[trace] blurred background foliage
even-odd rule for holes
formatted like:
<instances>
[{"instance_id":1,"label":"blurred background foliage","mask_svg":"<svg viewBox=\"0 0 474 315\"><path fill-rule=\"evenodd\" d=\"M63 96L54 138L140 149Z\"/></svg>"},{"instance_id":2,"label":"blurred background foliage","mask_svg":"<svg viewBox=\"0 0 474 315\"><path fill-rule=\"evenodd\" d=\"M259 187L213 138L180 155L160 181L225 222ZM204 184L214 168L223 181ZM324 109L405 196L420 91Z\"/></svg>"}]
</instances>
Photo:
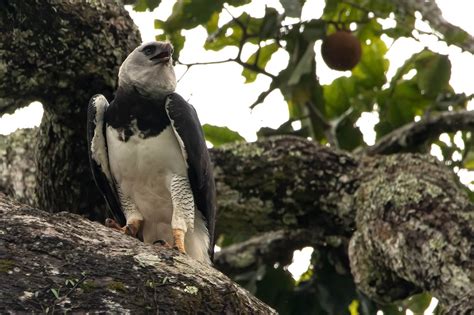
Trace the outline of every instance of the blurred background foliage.
<instances>
[{"instance_id":1,"label":"blurred background foliage","mask_svg":"<svg viewBox=\"0 0 474 315\"><path fill-rule=\"evenodd\" d=\"M381 37L385 35L395 40L402 37L413 37L416 18L415 12L400 8L396 1L384 0L326 0L322 17L303 21L300 16L306 0L280 0L284 12L268 6L263 17L255 17L245 11L236 17L232 13L235 8L248 4L251 0L229 0L225 2L213 0L177 0L167 21L155 20L155 28L164 31L156 40L169 40L175 47L175 60L179 61L179 55L187 41L182 31L202 26L207 30L208 36L204 46L207 50L217 51L230 46L238 47L238 56L227 61L242 65L242 75L250 85L259 74L271 78L271 85L249 107L256 107L274 90L280 90L288 106L289 120L276 129L262 128L258 133L259 137L277 134L292 134L313 139L318 142L349 151L360 150L367 146L356 123L364 112L377 112L379 117L375 130L377 139L409 123L442 112L466 109L467 103L473 97L455 93L449 82L451 74L451 63L448 57L426 49L411 56L389 81L387 74L389 63L386 55L389 49ZM336 244L314 249L308 270L298 279L294 280L285 266L263 264L256 270L235 276L235 280L283 314L374 314L381 310L386 314L405 314L408 309L415 314L422 314L431 302L429 293L422 293L395 304L386 306L378 305L356 290L348 267L345 245ZM315 43L341 30L349 30L361 45L362 57L347 77L341 77L326 85L319 84L315 58ZM408 151L428 153L432 144L438 145L446 164L454 168L474 169L474 154L470 151L473 141L470 132L461 132L463 144L454 141L454 134L447 134L451 141L441 141L436 138L427 144L407 148ZM205 125L204 130L208 141L217 146L230 142L244 140L239 134L225 127ZM269 72L266 67L273 54L284 49L289 57L287 66L277 74ZM458 44L466 38L466 33L459 29L455 32L435 35L448 44ZM137 11L154 10L162 0L138 0L133 7ZM242 59L242 48L247 45L255 45L256 51L248 58ZM395 20L393 27L383 28L380 21L389 18ZM224 11L233 17L230 21L218 24ZM294 128L292 122L301 122L301 127ZM434 313L442 312L438 307Z\"/></svg>"}]
</instances>

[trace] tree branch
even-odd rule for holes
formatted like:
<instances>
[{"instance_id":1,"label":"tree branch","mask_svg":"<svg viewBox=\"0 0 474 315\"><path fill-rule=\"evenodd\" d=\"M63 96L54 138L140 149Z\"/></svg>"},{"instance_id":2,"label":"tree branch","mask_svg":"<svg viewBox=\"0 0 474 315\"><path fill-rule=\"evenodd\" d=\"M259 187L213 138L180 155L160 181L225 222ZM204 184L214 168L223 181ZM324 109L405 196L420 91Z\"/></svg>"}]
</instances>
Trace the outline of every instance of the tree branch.
<instances>
[{"instance_id":1,"label":"tree branch","mask_svg":"<svg viewBox=\"0 0 474 315\"><path fill-rule=\"evenodd\" d=\"M365 149L365 153L370 155L381 154L389 154L407 151L418 146L423 144L429 140L434 138L445 132L454 132L460 130L468 131L469 130L474 130L474 111L459 111L457 112L444 112L435 116L431 114L424 117L419 121L408 124L400 128L395 130L381 138L377 143L372 146Z\"/></svg>"},{"instance_id":2,"label":"tree branch","mask_svg":"<svg viewBox=\"0 0 474 315\"><path fill-rule=\"evenodd\" d=\"M27 97L26 95L19 99L9 98L0 98L0 117L4 114L10 114L14 112L17 109L27 106L32 103L35 99L31 97Z\"/></svg>"},{"instance_id":3,"label":"tree branch","mask_svg":"<svg viewBox=\"0 0 474 315\"><path fill-rule=\"evenodd\" d=\"M37 129L20 129L7 136L0 135L0 191L10 195L18 201L31 205L37 205L37 198L35 194L36 180L36 169L34 159L34 144L37 133Z\"/></svg>"},{"instance_id":4,"label":"tree branch","mask_svg":"<svg viewBox=\"0 0 474 315\"><path fill-rule=\"evenodd\" d=\"M273 264L277 262L283 265L287 265L291 262L294 250L299 249L305 246L319 246L325 244L326 240L323 235L322 231L306 229L297 229L295 230L281 230L268 232L250 239L244 242L236 244L223 248L220 252L216 253L214 261L216 267L227 275L233 275L240 274L249 270L256 270L259 264Z\"/></svg>"},{"instance_id":5,"label":"tree branch","mask_svg":"<svg viewBox=\"0 0 474 315\"><path fill-rule=\"evenodd\" d=\"M273 79L276 79L276 76L270 73L254 64L249 64L239 59L239 57L235 57L237 58L230 58L225 60L211 61L205 62L183 63L179 61L178 62L179 64L187 67L188 69L193 66L200 65L209 65L226 63L230 62L234 62L240 65L245 68L252 70L260 74L263 74Z\"/></svg>"},{"instance_id":6,"label":"tree branch","mask_svg":"<svg viewBox=\"0 0 474 315\"><path fill-rule=\"evenodd\" d=\"M80 313L93 311L107 313L137 313L184 314L199 313L206 314L247 313L276 314L273 310L234 283L221 273L174 250L142 243L135 239L70 213L49 214L6 199L0 195L0 272L5 273L0 284L1 312L43 312L48 313L52 311Z\"/></svg>"},{"instance_id":7,"label":"tree branch","mask_svg":"<svg viewBox=\"0 0 474 315\"><path fill-rule=\"evenodd\" d=\"M474 208L452 172L433 157L405 154L363 158L359 167L361 184L356 194L355 205L357 209L356 222L357 229L351 240L349 251L351 270L356 283L361 290L375 300L384 303L405 297L421 290L429 291L455 314L468 314L472 307L472 302L467 302L466 296L474 296L474 219Z\"/></svg>"},{"instance_id":8,"label":"tree branch","mask_svg":"<svg viewBox=\"0 0 474 315\"><path fill-rule=\"evenodd\" d=\"M407 154L356 158L348 154L296 137L281 136L258 141L254 143L237 143L212 150L218 195L218 209L217 234L232 239L247 239L258 234L278 230L294 231L298 230L315 231L317 245L318 235L352 238L350 249L351 269L359 288L375 300L386 302L403 298L421 290L429 291L448 307L464 308L469 306L461 302L463 297L473 295L474 276L468 272L474 268L474 209L453 173L434 158L429 156ZM271 259L257 242L249 241L246 246L234 247L236 253L260 253L262 259ZM233 269L231 259L222 254L223 268ZM242 266L250 269L256 260L249 259ZM291 245L280 257L287 257L292 250ZM283 237L274 237L276 241L283 241ZM305 237L301 235L301 242L305 243Z\"/></svg>"},{"instance_id":9,"label":"tree branch","mask_svg":"<svg viewBox=\"0 0 474 315\"><path fill-rule=\"evenodd\" d=\"M407 11L412 13L418 11L422 14L422 18L428 22L432 28L443 35L444 39L449 44L454 44L467 51L474 54L474 37L458 27L445 20L440 9L435 0L399 0L397 3Z\"/></svg>"},{"instance_id":10,"label":"tree branch","mask_svg":"<svg viewBox=\"0 0 474 315\"><path fill-rule=\"evenodd\" d=\"M51 211L65 210L94 217L95 210L102 199L95 189L86 189L94 185L89 175L90 171L88 164L85 132L87 104L92 95L102 93L110 100L115 89L119 66L131 50L140 44L141 40L137 28L130 18L121 1L105 1L42 0L38 1L9 1L1 6L0 23L2 27L0 34L0 50L2 54L0 62L0 113L9 112L34 100L41 101L45 111L34 146L28 145L36 154L36 160L33 164L36 177L35 195L37 204L42 208Z\"/></svg>"}]
</instances>

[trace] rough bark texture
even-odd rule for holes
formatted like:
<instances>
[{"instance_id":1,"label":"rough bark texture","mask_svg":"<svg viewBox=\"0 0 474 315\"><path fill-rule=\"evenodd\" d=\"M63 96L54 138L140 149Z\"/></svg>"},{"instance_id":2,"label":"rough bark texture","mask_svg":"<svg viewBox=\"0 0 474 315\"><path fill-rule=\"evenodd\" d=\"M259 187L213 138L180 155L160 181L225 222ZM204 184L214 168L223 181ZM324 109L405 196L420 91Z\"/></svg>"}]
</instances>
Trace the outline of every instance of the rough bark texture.
<instances>
[{"instance_id":1,"label":"rough bark texture","mask_svg":"<svg viewBox=\"0 0 474 315\"><path fill-rule=\"evenodd\" d=\"M302 245L320 246L333 240L345 240L352 237L350 252L352 273L360 288L372 298L384 302L402 298L421 290L431 291L454 314L471 312L474 286L474 210L451 173L431 158L415 155L361 158L320 146L300 138L280 137L249 144L233 144L212 151L219 198L218 232L237 241L265 232L270 234L223 251L217 261L223 269L230 272L235 268L252 268L256 262L248 257L258 253L263 260L268 253L257 241L278 244L282 253L276 259L286 261L295 244L286 241L285 236L297 237ZM29 130L0 140L0 188L7 193L52 212L64 210L91 215L103 207L88 168L85 139L85 112L90 95L101 92L110 98L115 86L118 65L140 41L136 28L118 1L71 1L38 0L1 2L0 7L0 113L9 112L34 100L42 101L45 113L34 144ZM2 216L0 258L2 306L17 310L28 307L39 312L54 309L121 311L147 308L169 310L171 298L181 301L182 310L222 311L259 304L251 298L242 304L226 301L245 294L220 275L166 250L157 255L154 248L124 237L70 214L48 216L41 212L4 201L0 205ZM432 14L422 8L424 1L404 1L408 5L417 4L426 17ZM222 287L224 291L210 290L211 283ZM73 291L71 281L77 278L80 282ZM472 38L467 38L465 49L470 50Z\"/></svg>"},{"instance_id":2,"label":"rough bark texture","mask_svg":"<svg viewBox=\"0 0 474 315\"><path fill-rule=\"evenodd\" d=\"M359 287L373 298L381 302L385 302L412 294L421 289L429 291L447 305L456 304L474 294L474 208L452 172L443 166L433 157L418 155L393 155L384 157L364 158L360 166L360 187L355 195L357 212L356 219L357 228L352 238L349 251L351 263L351 270ZM472 300L457 311L461 314L468 314L467 310L472 310Z\"/></svg>"},{"instance_id":3,"label":"rough bark texture","mask_svg":"<svg viewBox=\"0 0 474 315\"><path fill-rule=\"evenodd\" d=\"M171 249L146 244L74 214L63 212L52 215L9 200L0 195L0 312L37 312L45 313L86 312L90 311L121 314L125 313L186 314L274 314L273 310L241 288L219 272Z\"/></svg>"},{"instance_id":4,"label":"rough bark texture","mask_svg":"<svg viewBox=\"0 0 474 315\"><path fill-rule=\"evenodd\" d=\"M36 167L34 157L34 144L37 134L35 129L21 129L7 136L0 135L0 191L12 196L15 200L32 205L37 204L37 198L35 194L36 180Z\"/></svg>"},{"instance_id":5,"label":"rough bark texture","mask_svg":"<svg viewBox=\"0 0 474 315\"><path fill-rule=\"evenodd\" d=\"M291 264L293 251L306 246L324 246L327 241L320 230L298 229L296 230L281 230L268 232L254 237L246 241L226 247L219 252L215 254L214 263L219 269L227 275L233 275L241 274L250 270L256 270L260 264L272 264L279 263L283 266Z\"/></svg>"},{"instance_id":6,"label":"rough bark texture","mask_svg":"<svg viewBox=\"0 0 474 315\"><path fill-rule=\"evenodd\" d=\"M39 100L43 105L45 111L37 139L36 153L36 194L39 207L53 212L65 210L82 214L94 214L94 209L100 200L88 173L85 127L87 105L90 97L100 92L110 98L115 89L118 67L131 50L140 43L139 33L120 1L105 1L37 0L35 1L9 1L0 3L0 23L2 27L0 34L0 114L10 112L35 100Z\"/></svg>"},{"instance_id":7,"label":"rough bark texture","mask_svg":"<svg viewBox=\"0 0 474 315\"><path fill-rule=\"evenodd\" d=\"M357 165L356 160L346 153L319 146L312 142L296 137L275 137L249 144L243 143L224 146L211 152L215 165L215 173L219 198L218 231L235 231L237 238L246 238L257 233L280 229L307 228L318 226L326 235L351 235L354 227L353 195L358 186L354 176Z\"/></svg>"},{"instance_id":8,"label":"rough bark texture","mask_svg":"<svg viewBox=\"0 0 474 315\"><path fill-rule=\"evenodd\" d=\"M350 249L351 270L360 289L377 301L386 302L397 300L423 290L432 292L444 305L461 314L472 306L468 298L474 295L474 209L454 174L433 157L413 154L356 158L300 138L292 137L276 137L254 143L233 144L212 151L217 181L219 210L217 230L241 239L277 229L284 230L260 237L260 244L254 239L241 245L227 248L216 257L217 266L232 274L237 269L253 268L256 262L253 255L263 260L269 252L265 250L265 241L270 246L280 244L280 253L275 256L277 260L287 261L289 253L296 247L284 238L301 232L300 245L320 246L352 237ZM303 230L290 232L296 228Z\"/></svg>"}]
</instances>

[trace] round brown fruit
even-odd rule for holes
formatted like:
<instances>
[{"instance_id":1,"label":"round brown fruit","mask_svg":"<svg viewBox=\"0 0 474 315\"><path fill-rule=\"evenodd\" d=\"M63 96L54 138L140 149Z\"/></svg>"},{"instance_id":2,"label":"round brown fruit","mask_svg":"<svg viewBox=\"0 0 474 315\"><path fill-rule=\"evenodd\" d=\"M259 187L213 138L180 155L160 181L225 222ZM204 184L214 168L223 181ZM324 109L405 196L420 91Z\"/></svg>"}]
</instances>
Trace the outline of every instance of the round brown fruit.
<instances>
[{"instance_id":1,"label":"round brown fruit","mask_svg":"<svg viewBox=\"0 0 474 315\"><path fill-rule=\"evenodd\" d=\"M342 71L350 70L356 66L360 60L361 56L361 45L359 41L351 32L340 30L326 37L322 44L321 51L323 59L328 66L332 69Z\"/></svg>"}]
</instances>

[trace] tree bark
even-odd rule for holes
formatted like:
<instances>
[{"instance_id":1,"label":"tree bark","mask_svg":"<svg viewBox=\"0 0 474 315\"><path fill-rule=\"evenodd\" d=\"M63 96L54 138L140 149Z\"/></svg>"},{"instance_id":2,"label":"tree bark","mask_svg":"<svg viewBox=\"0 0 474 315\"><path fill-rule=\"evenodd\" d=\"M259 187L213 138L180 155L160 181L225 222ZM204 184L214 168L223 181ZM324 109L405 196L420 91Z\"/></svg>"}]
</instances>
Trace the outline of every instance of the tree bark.
<instances>
[{"instance_id":1,"label":"tree bark","mask_svg":"<svg viewBox=\"0 0 474 315\"><path fill-rule=\"evenodd\" d=\"M360 289L374 300L385 303L407 297L419 291L429 291L448 307L466 310L472 306L467 297L473 296L474 280L474 210L464 190L453 173L433 157L413 154L368 157L364 156L356 157L295 137L275 137L253 143L237 143L212 150L218 193L218 211L217 233L240 241L260 233L280 230L246 243L227 248L216 256L217 267L232 274L237 269L253 268L256 262L253 255L263 259L270 253L262 249L273 242L279 245L279 254L272 258L286 263L296 243L318 247L344 243L351 237L349 252L352 273ZM288 242L282 235L293 238L294 242Z\"/></svg>"},{"instance_id":2,"label":"tree bark","mask_svg":"<svg viewBox=\"0 0 474 315\"><path fill-rule=\"evenodd\" d=\"M31 205L37 204L37 198L35 194L36 180L36 169L34 155L34 146L32 145L35 141L37 133L37 129L20 129L7 136L0 135L0 191L12 197L17 201Z\"/></svg>"},{"instance_id":3,"label":"tree bark","mask_svg":"<svg viewBox=\"0 0 474 315\"><path fill-rule=\"evenodd\" d=\"M217 233L238 242L265 232L270 237L224 249L217 261L223 269L252 268L253 261L243 264L236 253L250 253L265 256L260 243L270 240L279 244L282 254L275 259L288 260L288 253L294 249L293 242L284 242L284 236L299 236L300 245L324 246L332 242L345 244L352 237L349 248L352 273L360 289L376 300L386 303L422 290L430 291L453 312L465 313L471 309L474 286L474 209L451 172L432 158L419 155L395 155L387 157L357 157L295 137L277 137L250 144L232 144L212 151L219 199ZM10 112L36 99L43 103L45 113L34 144L30 131L19 131L14 136L0 139L0 174L9 174L0 180L0 189L49 212L68 211L100 219L104 205L93 183L88 166L85 138L85 113L89 97L100 92L110 99L115 87L118 66L129 52L140 43L138 32L120 2L106 1L89 2L42 0L37 2L9 1L0 5L0 53L0 113ZM92 308L117 310L148 306L155 309L178 297L185 307L206 311L223 310L230 305L215 301L214 293L203 279L187 282L178 275L198 271L189 260L165 250L155 256L155 249L124 237L70 214L51 215L3 201L1 231L2 245L0 271L5 270L5 277L16 277L10 288L2 288L2 294L20 294L15 285L22 290L20 296L4 295L7 302L22 297L19 305L7 304L16 310L27 304L39 311L46 308L84 310L72 300L79 296L90 299L100 293L102 304L80 304ZM146 292L147 298L122 301L131 292ZM149 257L151 251L154 258L146 259L144 272L133 257ZM70 292L74 285L64 282L76 278L82 282ZM228 283L224 293L240 291ZM167 285L169 272L178 282ZM39 258L44 258L52 267L40 265ZM165 293L168 287L182 294ZM107 242L93 241L99 236ZM154 296L158 284L160 294Z\"/></svg>"},{"instance_id":4,"label":"tree bark","mask_svg":"<svg viewBox=\"0 0 474 315\"><path fill-rule=\"evenodd\" d=\"M407 124L382 137L372 146L359 150L369 155L382 154L391 154L395 153L416 151L422 145L437 137L443 133L460 131L470 131L474 130L474 112L470 111L453 111L440 113L435 115L428 115L418 121Z\"/></svg>"},{"instance_id":5,"label":"tree bark","mask_svg":"<svg viewBox=\"0 0 474 315\"><path fill-rule=\"evenodd\" d=\"M147 244L74 214L63 212L53 215L29 207L0 196L0 303L0 312L42 312L52 314L56 311L77 313L84 312L128 313L191 314L276 314L273 310L234 283L221 273L174 250Z\"/></svg>"},{"instance_id":6,"label":"tree bark","mask_svg":"<svg viewBox=\"0 0 474 315\"><path fill-rule=\"evenodd\" d=\"M11 1L1 4L0 21L2 28L0 35L0 114L11 112L36 100L42 102L45 112L35 142L36 160L35 165L36 171L35 202L40 208L55 212L65 210L94 217L98 214L96 205L102 200L93 187L89 172L85 131L88 100L93 94L101 93L110 99L116 86L116 80L119 66L132 49L141 43L140 36L136 27L120 1L104 1L42 0L40 1Z\"/></svg>"},{"instance_id":7,"label":"tree bark","mask_svg":"<svg viewBox=\"0 0 474 315\"><path fill-rule=\"evenodd\" d=\"M459 27L450 23L444 18L442 13L435 0L398 0L397 3L401 9L411 14L417 11L421 13L423 20L427 21L433 30L441 34L443 38L447 43L456 45L462 49L471 53L474 54L474 37Z\"/></svg>"},{"instance_id":8,"label":"tree bark","mask_svg":"<svg viewBox=\"0 0 474 315\"><path fill-rule=\"evenodd\" d=\"M452 310L454 314L467 314L473 310L472 298L474 294L474 208L455 175L433 157L407 154L362 159L359 169L360 186L355 196L356 218L356 230L351 240L349 251L352 273L359 288L376 301L386 302L405 297L420 290L429 291Z\"/></svg>"}]
</instances>

